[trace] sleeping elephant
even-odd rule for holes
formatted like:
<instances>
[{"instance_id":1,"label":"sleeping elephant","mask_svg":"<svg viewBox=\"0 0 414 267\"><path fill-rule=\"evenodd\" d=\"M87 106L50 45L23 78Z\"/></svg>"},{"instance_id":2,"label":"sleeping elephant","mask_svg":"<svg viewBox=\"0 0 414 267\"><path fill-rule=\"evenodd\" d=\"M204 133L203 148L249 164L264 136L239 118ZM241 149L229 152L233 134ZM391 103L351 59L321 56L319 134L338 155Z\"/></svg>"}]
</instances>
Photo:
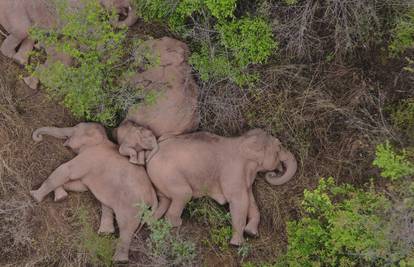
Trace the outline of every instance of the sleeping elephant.
<instances>
[{"instance_id":1,"label":"sleeping elephant","mask_svg":"<svg viewBox=\"0 0 414 267\"><path fill-rule=\"evenodd\" d=\"M168 37L146 41L142 46L148 49L158 59L157 65L136 74L130 79L131 86L141 89L146 93L154 95L156 98L154 103L140 103L130 108L126 117L126 119L146 128L152 131L156 137L168 135L177 135L190 132L198 128L200 118L197 105L198 92L198 88L191 74L192 69L188 62L189 50L186 44L182 42Z\"/></svg>"},{"instance_id":2,"label":"sleeping elephant","mask_svg":"<svg viewBox=\"0 0 414 267\"><path fill-rule=\"evenodd\" d=\"M294 175L297 169L297 163L293 154L282 147L280 141L260 129L253 129L239 137L230 138L222 137L206 132L199 132L172 137L159 142L159 150L147 164L147 171L151 180L162 197L155 217L159 216L166 212L166 217L174 227L182 224L181 215L187 202L194 198L209 196L221 204L229 203L232 220L233 234L230 243L234 245L240 245L243 241L243 232L253 235L257 235L260 216L252 191L252 185L258 172L267 172L265 176L267 181L273 185L280 185L290 180ZM285 170L283 175L276 177L275 169Z\"/></svg>"},{"instance_id":3,"label":"sleeping elephant","mask_svg":"<svg viewBox=\"0 0 414 267\"><path fill-rule=\"evenodd\" d=\"M157 152L159 148L156 137L154 135L151 131L143 127L141 127L130 121L125 121L116 129L115 134L120 145L119 149L119 153L124 156L128 156L131 163L141 165L145 165L145 151L150 151L147 157L148 160Z\"/></svg>"},{"instance_id":4,"label":"sleeping elephant","mask_svg":"<svg viewBox=\"0 0 414 267\"><path fill-rule=\"evenodd\" d=\"M29 30L33 27L50 28L55 27L58 23L56 8L53 0L0 0L0 24L9 34L0 47L0 51L6 56L15 60L19 63L25 65L28 61L29 54L33 49L34 45L34 41L29 38ZM129 0L98 0L107 10L114 9L119 15L123 15L127 14L125 20L114 22L115 26L132 26L138 19L135 8L132 7ZM67 0L70 7L80 8L82 0Z\"/></svg>"},{"instance_id":5,"label":"sleeping elephant","mask_svg":"<svg viewBox=\"0 0 414 267\"><path fill-rule=\"evenodd\" d=\"M114 261L121 262L128 261L129 246L134 233L140 224L139 211L136 205L140 203L147 205L155 210L158 204L156 193L144 168L129 163L127 159L118 153L118 147L107 138L104 127L96 123L80 123L74 127L66 128L45 127L37 129L33 134L33 139L40 142L44 134L67 139L64 145L69 147L78 155L71 160L59 166L37 190L29 192L38 203L42 201L51 191L63 186L70 191L82 191L89 189L102 204L102 215L100 231L105 232L113 232L113 213L115 213L120 232L120 239L114 257Z\"/></svg>"}]
</instances>

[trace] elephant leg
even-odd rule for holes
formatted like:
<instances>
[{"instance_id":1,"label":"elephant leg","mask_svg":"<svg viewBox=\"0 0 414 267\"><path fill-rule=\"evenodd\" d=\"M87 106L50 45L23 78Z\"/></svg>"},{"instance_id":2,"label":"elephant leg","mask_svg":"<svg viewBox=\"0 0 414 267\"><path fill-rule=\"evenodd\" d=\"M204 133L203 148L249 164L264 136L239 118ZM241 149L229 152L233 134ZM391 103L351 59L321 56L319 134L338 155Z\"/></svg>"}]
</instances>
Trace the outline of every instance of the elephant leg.
<instances>
[{"instance_id":1,"label":"elephant leg","mask_svg":"<svg viewBox=\"0 0 414 267\"><path fill-rule=\"evenodd\" d=\"M68 194L65 190L75 192L83 192L88 191L88 188L84 185L82 181L77 180L75 181L71 181L67 183L66 183L62 186L55 189L54 192L55 197L54 201L57 202L59 202L67 198Z\"/></svg>"},{"instance_id":2,"label":"elephant leg","mask_svg":"<svg viewBox=\"0 0 414 267\"><path fill-rule=\"evenodd\" d=\"M28 62L29 57L29 53L33 50L34 45L34 41L29 38L26 38L22 43L18 51L13 57L17 62L18 63L22 65L26 65Z\"/></svg>"},{"instance_id":3,"label":"elephant leg","mask_svg":"<svg viewBox=\"0 0 414 267\"><path fill-rule=\"evenodd\" d=\"M68 197L68 193L65 190L63 186L60 186L54 190L54 200L55 202L59 202L62 201Z\"/></svg>"},{"instance_id":4,"label":"elephant leg","mask_svg":"<svg viewBox=\"0 0 414 267\"><path fill-rule=\"evenodd\" d=\"M249 201L248 218L248 222L244 230L246 233L252 236L258 236L258 227L260 220L260 214L253 193L252 187L250 187L249 190Z\"/></svg>"},{"instance_id":5,"label":"elephant leg","mask_svg":"<svg viewBox=\"0 0 414 267\"><path fill-rule=\"evenodd\" d=\"M191 200L192 194L192 190L190 186L186 185L186 186L177 187L173 188L175 192L174 191L171 195L171 202L170 207L169 207L165 216L169 222L170 222L173 227L177 227L181 226L182 222L181 216L184 209L187 203Z\"/></svg>"},{"instance_id":6,"label":"elephant leg","mask_svg":"<svg viewBox=\"0 0 414 267\"><path fill-rule=\"evenodd\" d=\"M66 163L61 165L54 171L52 173L41 186L38 190L30 191L31 196L38 202L41 202L45 196L59 187L71 180L75 180L80 178L86 173L85 160L78 156Z\"/></svg>"},{"instance_id":7,"label":"elephant leg","mask_svg":"<svg viewBox=\"0 0 414 267\"><path fill-rule=\"evenodd\" d=\"M1 53L6 56L10 58L13 58L16 53L16 48L22 41L22 39L17 38L13 35L9 35L3 42L0 48Z\"/></svg>"},{"instance_id":8,"label":"elephant leg","mask_svg":"<svg viewBox=\"0 0 414 267\"><path fill-rule=\"evenodd\" d=\"M28 77L24 77L23 80L28 87L34 90L38 88L39 83L39 79L35 77L29 76Z\"/></svg>"},{"instance_id":9,"label":"elephant leg","mask_svg":"<svg viewBox=\"0 0 414 267\"><path fill-rule=\"evenodd\" d=\"M113 212L111 208L103 204L100 206L102 206L101 213L102 211L101 218L100 226L98 232L98 233L103 234L110 234L115 232L114 223L114 219Z\"/></svg>"},{"instance_id":10,"label":"elephant leg","mask_svg":"<svg viewBox=\"0 0 414 267\"><path fill-rule=\"evenodd\" d=\"M247 216L249 207L249 197L247 192L239 192L238 194L234 194L234 196L230 198L230 210L232 223L233 233L232 237L230 241L230 244L238 246L244 242L243 232L246 225Z\"/></svg>"},{"instance_id":11,"label":"elephant leg","mask_svg":"<svg viewBox=\"0 0 414 267\"><path fill-rule=\"evenodd\" d=\"M129 252L129 249L132 238L135 231L139 227L140 219L135 218L136 212L137 214L136 210L127 210L129 211L121 210L115 210L116 218L118 223L120 234L120 239L117 245L116 251L113 257L114 262L122 263L124 262L128 262L129 258L128 256Z\"/></svg>"},{"instance_id":12,"label":"elephant leg","mask_svg":"<svg viewBox=\"0 0 414 267\"><path fill-rule=\"evenodd\" d=\"M83 182L79 180L74 180L76 181L71 181L67 183L64 184L63 187L65 190L75 192L84 192L88 191L88 188Z\"/></svg>"},{"instance_id":13,"label":"elephant leg","mask_svg":"<svg viewBox=\"0 0 414 267\"><path fill-rule=\"evenodd\" d=\"M153 216L157 220L161 218L165 213L168 209L171 203L171 200L164 196L159 195L159 202L158 207Z\"/></svg>"},{"instance_id":14,"label":"elephant leg","mask_svg":"<svg viewBox=\"0 0 414 267\"><path fill-rule=\"evenodd\" d=\"M139 154L138 155L137 164L143 166L145 165L145 151L141 151L137 153Z\"/></svg>"}]
</instances>

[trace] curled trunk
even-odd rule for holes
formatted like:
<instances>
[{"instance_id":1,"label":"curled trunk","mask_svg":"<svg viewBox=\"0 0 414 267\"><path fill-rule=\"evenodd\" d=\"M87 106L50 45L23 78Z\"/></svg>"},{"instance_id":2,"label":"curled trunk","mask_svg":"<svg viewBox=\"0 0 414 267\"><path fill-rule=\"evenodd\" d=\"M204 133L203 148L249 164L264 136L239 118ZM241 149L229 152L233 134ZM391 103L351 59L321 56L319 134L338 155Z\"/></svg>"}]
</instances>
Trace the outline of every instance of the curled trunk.
<instances>
[{"instance_id":1,"label":"curled trunk","mask_svg":"<svg viewBox=\"0 0 414 267\"><path fill-rule=\"evenodd\" d=\"M35 130L32 135L33 140L37 142L42 141L43 138L42 135L49 135L58 138L64 139L69 138L72 134L75 128L71 127L67 128L47 127L43 127Z\"/></svg>"},{"instance_id":2,"label":"curled trunk","mask_svg":"<svg viewBox=\"0 0 414 267\"><path fill-rule=\"evenodd\" d=\"M153 148L151 152L146 156L146 162L148 163L151 159L159 150L159 145L155 139L155 143L153 144Z\"/></svg>"},{"instance_id":3,"label":"curled trunk","mask_svg":"<svg viewBox=\"0 0 414 267\"><path fill-rule=\"evenodd\" d=\"M273 185L281 185L287 182L293 177L296 172L297 168L297 162L294 156L291 152L284 150L282 150L279 155L282 163L285 167L286 169L285 173L281 176L277 176L275 172L267 172L265 176L266 181Z\"/></svg>"}]
</instances>

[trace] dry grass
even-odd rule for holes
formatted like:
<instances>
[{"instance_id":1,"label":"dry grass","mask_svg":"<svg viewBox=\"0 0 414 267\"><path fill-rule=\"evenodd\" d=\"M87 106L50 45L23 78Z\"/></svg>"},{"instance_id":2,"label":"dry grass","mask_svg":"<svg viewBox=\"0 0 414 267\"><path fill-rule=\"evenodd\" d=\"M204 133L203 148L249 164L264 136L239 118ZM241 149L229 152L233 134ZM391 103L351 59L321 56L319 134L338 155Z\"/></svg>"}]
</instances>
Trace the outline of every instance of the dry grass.
<instances>
[{"instance_id":1,"label":"dry grass","mask_svg":"<svg viewBox=\"0 0 414 267\"><path fill-rule=\"evenodd\" d=\"M200 106L202 117L201 128L223 135L238 135L248 128L261 127L275 135L297 156L299 163L298 175L286 185L273 188L259 176L254 186L254 192L261 212L260 237L256 239L249 239L250 254L244 258L238 255L236 247L223 251L214 246L205 245L204 240L208 239L210 232L206 225L185 219L180 234L195 242L200 256L195 266L238 266L242 260L258 263L274 261L286 247L285 222L300 216L298 206L304 189L314 186L320 176L332 176L341 181L363 183L376 171L371 168L374 145L385 138L401 140L389 124L383 107L404 97L413 85L414 80L406 80L400 72L401 66L383 65L375 69L365 69L325 63L284 65L278 61L261 67L262 80L254 90L237 88L226 82L215 84L205 84L201 87ZM49 138L36 145L31 139L31 133L35 128L47 125L68 126L76 123L67 111L59 105L48 100L41 92L28 89L17 77L24 72L0 54L0 265L15 266L86 266L89 261L87 255L79 249L78 240L80 226L76 218L77 209L85 206L90 211L92 224L97 229L99 206L90 194L70 194L69 200L55 204L50 197L41 204L34 204L28 194L30 189L38 187L55 167L72 157L72 153L63 147L60 140ZM306 28L296 32L297 36L286 36L283 40L287 55L307 55L325 45L313 39L317 31ZM149 231L144 228L134 239L131 248L131 266L164 266L169 264L162 259L151 257L146 246ZM316 10L312 3L317 1L308 1L309 4L288 11L289 16L296 17L296 13L301 15L291 22L295 30L302 22L313 23ZM162 36L169 33L160 27L148 28L139 23L130 34L142 33ZM283 35L283 28L279 34Z\"/></svg>"}]
</instances>

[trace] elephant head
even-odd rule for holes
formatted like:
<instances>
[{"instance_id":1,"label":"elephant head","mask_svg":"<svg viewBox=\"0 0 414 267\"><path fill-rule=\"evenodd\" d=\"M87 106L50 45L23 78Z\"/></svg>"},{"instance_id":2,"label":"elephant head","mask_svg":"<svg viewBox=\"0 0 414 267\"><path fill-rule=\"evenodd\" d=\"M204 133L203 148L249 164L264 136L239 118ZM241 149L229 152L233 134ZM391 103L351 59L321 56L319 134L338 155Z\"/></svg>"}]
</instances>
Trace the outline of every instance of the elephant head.
<instances>
[{"instance_id":1,"label":"elephant head","mask_svg":"<svg viewBox=\"0 0 414 267\"><path fill-rule=\"evenodd\" d=\"M293 177L297 169L297 163L293 154L282 147L281 142L276 138L259 129L255 129L249 131L242 136L241 151L242 155L249 159L257 163L257 170L260 172L266 171L265 178L271 185L280 185L285 183ZM274 170L284 170L284 172L281 176L277 176Z\"/></svg>"},{"instance_id":2,"label":"elephant head","mask_svg":"<svg viewBox=\"0 0 414 267\"><path fill-rule=\"evenodd\" d=\"M113 9L115 10L117 14L125 16L125 19L116 21L113 26L120 27L129 27L136 23L138 19L137 11L135 7L130 2L130 0L101 0L101 4L107 9L109 10Z\"/></svg>"},{"instance_id":3,"label":"elephant head","mask_svg":"<svg viewBox=\"0 0 414 267\"><path fill-rule=\"evenodd\" d=\"M154 136L153 132L130 121L125 121L117 128L116 133L117 139L120 146L119 149L120 154L126 156L130 156L130 162L135 164L144 165L145 163L145 157L144 150L150 150L151 152L147 157L147 162L157 152L159 148L156 137ZM142 152L139 158L137 152Z\"/></svg>"},{"instance_id":4,"label":"elephant head","mask_svg":"<svg viewBox=\"0 0 414 267\"><path fill-rule=\"evenodd\" d=\"M66 128L48 127L44 127L36 129L33 133L32 137L34 141L38 142L42 140L42 135L46 134L58 138L67 139L64 145L72 149L75 153L79 153L83 148L101 144L105 141L108 140L106 134L105 130L103 126L97 123L80 123L75 126Z\"/></svg>"},{"instance_id":5,"label":"elephant head","mask_svg":"<svg viewBox=\"0 0 414 267\"><path fill-rule=\"evenodd\" d=\"M151 40L146 43L156 52L159 57L160 65L163 66L178 66L187 60L188 56L190 52L186 44L178 40L168 37L164 37L158 40Z\"/></svg>"}]
</instances>

